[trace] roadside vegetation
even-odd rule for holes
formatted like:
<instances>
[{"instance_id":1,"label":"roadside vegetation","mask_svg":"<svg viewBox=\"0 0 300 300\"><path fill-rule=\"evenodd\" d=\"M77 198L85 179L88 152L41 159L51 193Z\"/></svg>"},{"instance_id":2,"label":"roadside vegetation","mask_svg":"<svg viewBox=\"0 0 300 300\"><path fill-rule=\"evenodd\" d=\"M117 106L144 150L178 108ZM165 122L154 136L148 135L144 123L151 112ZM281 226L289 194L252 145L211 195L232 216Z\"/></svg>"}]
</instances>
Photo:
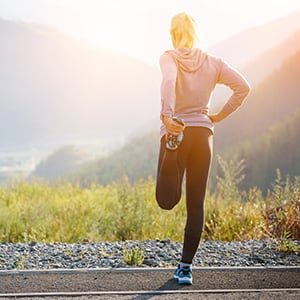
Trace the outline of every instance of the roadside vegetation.
<instances>
[{"instance_id":1,"label":"roadside vegetation","mask_svg":"<svg viewBox=\"0 0 300 300\"><path fill-rule=\"evenodd\" d=\"M178 206L171 211L161 210L155 202L155 182L151 177L146 180L138 180L133 184L124 176L120 181L105 186L93 184L85 188L69 182L63 182L51 185L45 182L37 181L29 183L21 180L13 182L4 187L0 187L0 242L63 242L68 243L88 241L92 242L103 241L132 240L162 239L167 237L176 241L182 241L186 213L184 195ZM218 157L221 173L217 179L217 186L215 192L207 192L206 205L206 215L203 239L208 240L236 241L250 239L270 238L278 241L278 248L282 251L298 251L292 240L300 240L300 177L288 178L282 178L279 169L272 189L264 196L261 190L255 187L246 191L240 190L238 186L243 179L244 162L234 159L228 162Z\"/></svg>"}]
</instances>

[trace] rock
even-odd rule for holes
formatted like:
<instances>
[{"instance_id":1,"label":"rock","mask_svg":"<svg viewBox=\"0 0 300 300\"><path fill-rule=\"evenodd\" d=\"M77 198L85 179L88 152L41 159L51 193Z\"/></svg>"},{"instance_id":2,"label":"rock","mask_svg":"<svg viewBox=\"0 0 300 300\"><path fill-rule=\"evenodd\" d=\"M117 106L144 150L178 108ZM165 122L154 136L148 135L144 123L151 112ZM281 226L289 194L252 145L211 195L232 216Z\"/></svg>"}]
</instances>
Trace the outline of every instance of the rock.
<instances>
[{"instance_id":1,"label":"rock","mask_svg":"<svg viewBox=\"0 0 300 300\"><path fill-rule=\"evenodd\" d=\"M182 243L172 241L168 238L160 240L132 241L102 242L97 243L91 242L69 244L61 243L49 243L47 244L35 242L19 244L5 243L0 243L0 270L9 270L18 269L21 263L23 269L76 268L113 268L128 267L128 265L124 264L123 249L129 249L140 247L144 254L144 261L142 267L178 266L177 265L181 257ZM274 241L264 239L259 241L255 240L236 242L231 242L205 241L201 243L193 261L193 266L274 266L279 265L296 266L300 266L300 258L299 253L282 253L276 250L276 245ZM299 241L296 242L300 245Z\"/></svg>"}]
</instances>

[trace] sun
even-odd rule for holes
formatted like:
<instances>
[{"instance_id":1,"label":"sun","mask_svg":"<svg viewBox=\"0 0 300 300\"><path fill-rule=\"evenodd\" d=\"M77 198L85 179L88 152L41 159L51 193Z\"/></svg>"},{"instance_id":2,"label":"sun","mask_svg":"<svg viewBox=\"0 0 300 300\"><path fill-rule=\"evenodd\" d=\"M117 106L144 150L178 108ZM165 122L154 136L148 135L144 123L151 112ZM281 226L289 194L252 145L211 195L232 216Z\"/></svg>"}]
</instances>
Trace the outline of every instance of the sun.
<instances>
[{"instance_id":1,"label":"sun","mask_svg":"<svg viewBox=\"0 0 300 300\"><path fill-rule=\"evenodd\" d=\"M93 0L86 3L80 1L82 8L80 17L85 21L77 24L78 31L81 35L83 39L91 41L99 47L112 49L120 51L131 49L129 44L132 39L132 33L137 30L134 23L134 12L131 5L128 5L128 1L93 1ZM136 1L130 1L131 4Z\"/></svg>"}]
</instances>

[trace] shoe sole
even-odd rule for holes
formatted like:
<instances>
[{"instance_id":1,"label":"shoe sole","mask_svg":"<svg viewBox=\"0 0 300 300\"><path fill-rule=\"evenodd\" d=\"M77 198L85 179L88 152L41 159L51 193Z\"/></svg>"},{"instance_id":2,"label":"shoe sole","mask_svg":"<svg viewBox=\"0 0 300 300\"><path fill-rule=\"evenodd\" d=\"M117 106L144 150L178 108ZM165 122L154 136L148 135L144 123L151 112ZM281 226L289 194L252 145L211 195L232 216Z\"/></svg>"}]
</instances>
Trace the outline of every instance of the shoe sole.
<instances>
[{"instance_id":1,"label":"shoe sole","mask_svg":"<svg viewBox=\"0 0 300 300\"><path fill-rule=\"evenodd\" d=\"M179 284L188 285L192 285L192 279L190 278L186 278L188 277L184 278L179 278L178 276L174 276L175 281L179 282L177 283Z\"/></svg>"}]
</instances>

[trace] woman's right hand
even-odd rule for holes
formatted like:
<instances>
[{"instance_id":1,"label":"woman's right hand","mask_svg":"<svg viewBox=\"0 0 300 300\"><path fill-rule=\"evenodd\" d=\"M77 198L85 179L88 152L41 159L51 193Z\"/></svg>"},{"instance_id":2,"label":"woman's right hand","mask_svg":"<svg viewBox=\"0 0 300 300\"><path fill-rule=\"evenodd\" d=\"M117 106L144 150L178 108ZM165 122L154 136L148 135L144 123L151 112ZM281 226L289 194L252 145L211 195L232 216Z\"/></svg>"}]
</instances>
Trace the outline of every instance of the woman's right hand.
<instances>
[{"instance_id":1,"label":"woman's right hand","mask_svg":"<svg viewBox=\"0 0 300 300\"><path fill-rule=\"evenodd\" d=\"M217 115L208 115L208 116L212 123L217 123L219 120Z\"/></svg>"},{"instance_id":2,"label":"woman's right hand","mask_svg":"<svg viewBox=\"0 0 300 300\"><path fill-rule=\"evenodd\" d=\"M162 120L166 128L167 133L172 134L177 136L178 135L184 130L184 125L182 125L172 119L171 117L163 116L163 118Z\"/></svg>"}]
</instances>

